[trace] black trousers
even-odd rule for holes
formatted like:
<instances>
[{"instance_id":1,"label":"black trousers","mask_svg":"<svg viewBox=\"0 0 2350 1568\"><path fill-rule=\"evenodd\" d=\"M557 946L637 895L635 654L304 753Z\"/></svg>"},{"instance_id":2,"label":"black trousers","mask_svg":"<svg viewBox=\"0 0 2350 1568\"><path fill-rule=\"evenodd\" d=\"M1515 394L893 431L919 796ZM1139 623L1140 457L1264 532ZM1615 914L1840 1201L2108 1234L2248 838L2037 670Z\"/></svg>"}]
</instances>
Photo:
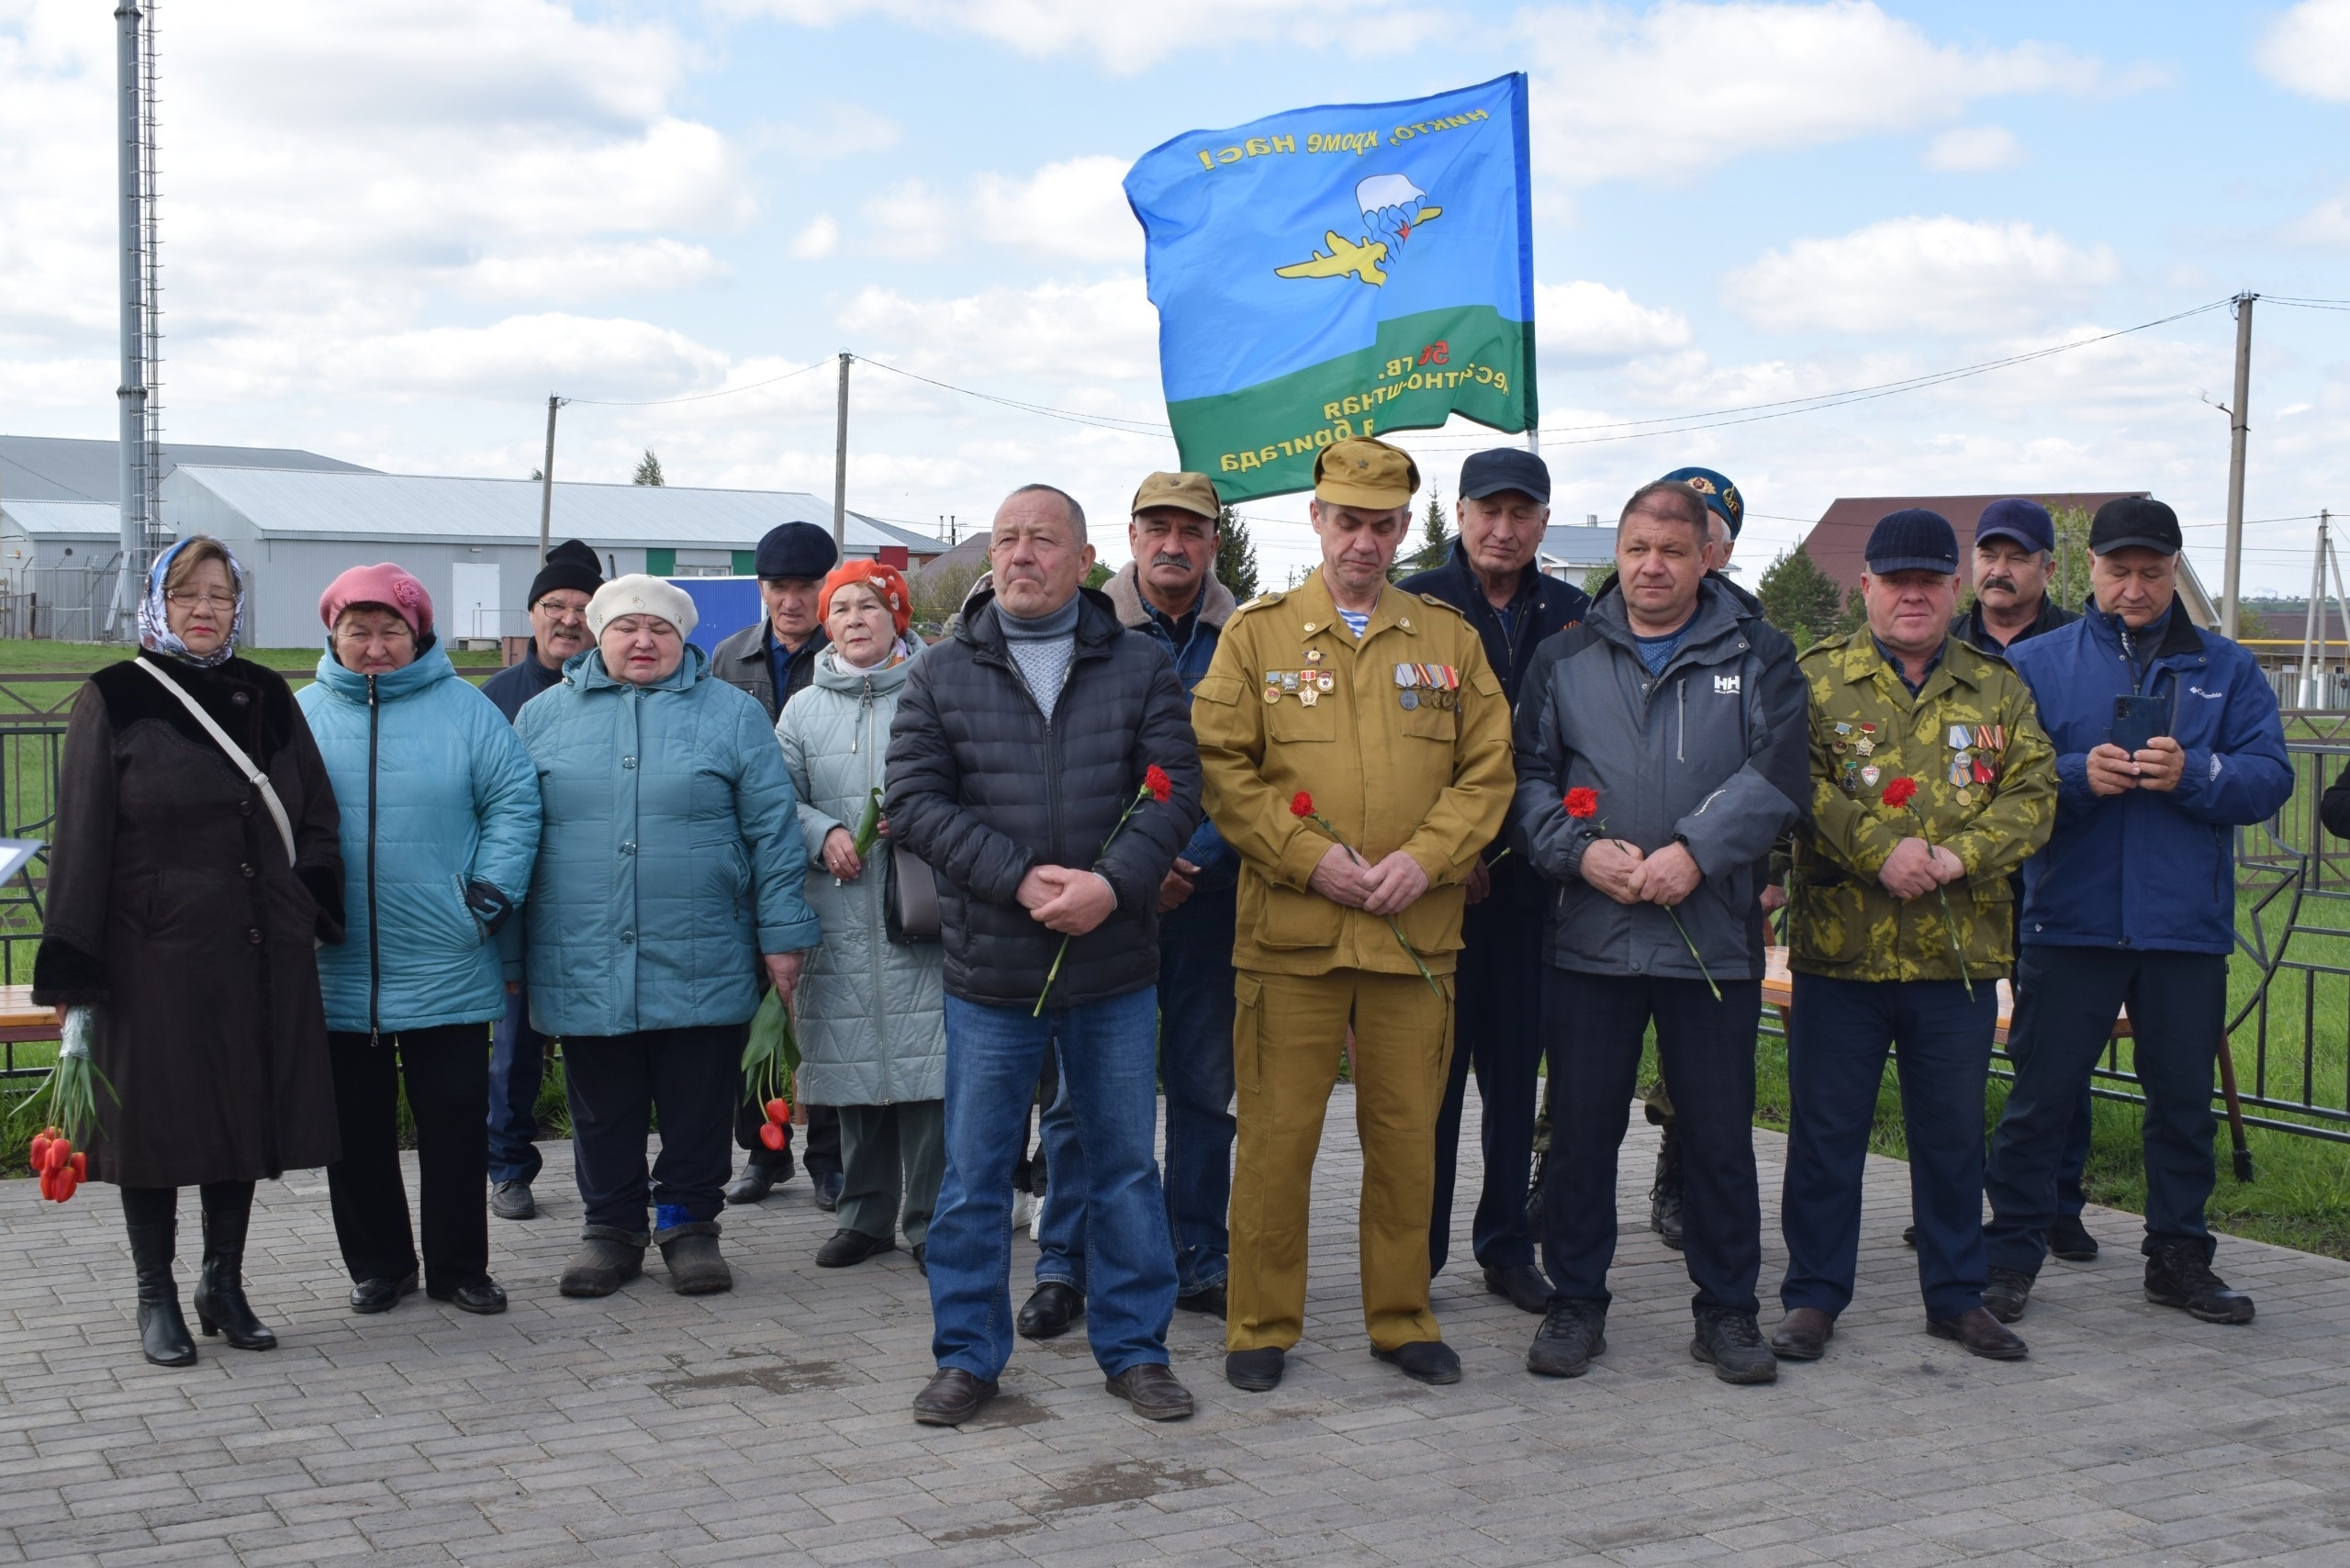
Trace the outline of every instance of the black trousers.
<instances>
[{"instance_id":1,"label":"black trousers","mask_svg":"<svg viewBox=\"0 0 2350 1568\"><path fill-rule=\"evenodd\" d=\"M1662 1070L1674 1106L1684 1154L1684 1253L1696 1308L1754 1314L1761 1252L1759 1197L1751 1137L1755 1091L1754 1047L1761 1004L1761 981L1720 980L1718 1002L1703 980L1587 974L1545 966L1543 1027L1550 1053L1553 1135L1542 1201L1543 1253L1556 1299L1608 1303L1606 1279L1616 1244L1617 1167L1646 1030L1654 1021Z\"/></svg>"},{"instance_id":2,"label":"black trousers","mask_svg":"<svg viewBox=\"0 0 2350 1568\"><path fill-rule=\"evenodd\" d=\"M419 1269L419 1259L399 1160L396 1110L403 1080L418 1140L423 1273L428 1286L451 1290L487 1281L487 1131L489 1025L476 1023L382 1034L375 1044L363 1032L330 1032L328 1036L343 1155L328 1168L331 1212L344 1263L353 1281L400 1278Z\"/></svg>"},{"instance_id":3,"label":"black trousers","mask_svg":"<svg viewBox=\"0 0 2350 1568\"><path fill-rule=\"evenodd\" d=\"M843 1170L841 1121L835 1106L808 1104L802 1162L811 1180ZM750 1102L747 1088L738 1083L733 1126L735 1146L749 1151L748 1165L769 1167L784 1164L789 1158L789 1144L782 1150L768 1150L759 1138L758 1130L765 1123L764 1108Z\"/></svg>"},{"instance_id":4,"label":"black trousers","mask_svg":"<svg viewBox=\"0 0 2350 1568\"><path fill-rule=\"evenodd\" d=\"M1984 1227L1988 1264L2036 1275L2045 1254L2042 1232L2063 1210L2061 1183L2071 1126L2097 1062L2107 1047L2117 1012L2126 1001L2132 1024L2132 1066L2146 1096L2142 1146L2147 1185L2143 1249L2149 1255L2175 1242L2199 1247L2208 1261L2214 1249L2204 1211L2215 1183L2213 1078L2225 1027L2228 958L2223 955L2032 945L2021 950L2018 966L2019 1001L2011 1032L2018 1071L1992 1144L1985 1181L1993 1217Z\"/></svg>"},{"instance_id":5,"label":"black trousers","mask_svg":"<svg viewBox=\"0 0 2350 1568\"><path fill-rule=\"evenodd\" d=\"M652 1229L716 1219L723 1206L722 1192L731 1169L726 1139L733 1103L741 1094L740 1058L748 1033L744 1024L647 1031L616 1036L564 1038L566 1096L574 1128L576 1178L588 1226L641 1236L647 1232L647 1203L656 1205ZM648 1173L647 1141L657 1109L662 1147Z\"/></svg>"},{"instance_id":6,"label":"black trousers","mask_svg":"<svg viewBox=\"0 0 2350 1568\"><path fill-rule=\"evenodd\" d=\"M1472 1253L1479 1265L1498 1270L1532 1264L1534 1246L1526 1202L1532 1157L1539 1076L1545 1037L1541 1025L1544 935L1541 913L1520 913L1515 905L1488 918L1482 904L1469 911L1455 976L1455 1050L1436 1130L1435 1182L1429 1236L1431 1277L1441 1272L1448 1259L1466 1086L1473 1070L1482 1103L1481 1139L1483 1176L1472 1223Z\"/></svg>"}]
</instances>

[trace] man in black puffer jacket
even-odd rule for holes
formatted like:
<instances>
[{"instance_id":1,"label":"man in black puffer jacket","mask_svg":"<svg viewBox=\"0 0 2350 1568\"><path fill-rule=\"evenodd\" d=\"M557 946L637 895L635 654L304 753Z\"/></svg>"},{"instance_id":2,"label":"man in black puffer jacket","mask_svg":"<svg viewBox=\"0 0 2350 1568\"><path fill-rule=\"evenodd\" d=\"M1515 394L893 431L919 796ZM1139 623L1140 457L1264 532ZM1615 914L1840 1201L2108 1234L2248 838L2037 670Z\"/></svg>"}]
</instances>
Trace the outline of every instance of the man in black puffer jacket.
<instances>
[{"instance_id":1,"label":"man in black puffer jacket","mask_svg":"<svg viewBox=\"0 0 2350 1568\"><path fill-rule=\"evenodd\" d=\"M1193 1401L1169 1372L1165 1341L1178 1284L1155 1157L1158 889L1200 819L1200 766L1183 689L1159 644L1123 627L1107 598L1079 587L1093 558L1077 501L1049 486L1015 490L993 520L990 591L967 603L959 630L928 652L904 687L891 734L885 806L892 839L934 868L939 885L946 991L946 1175L927 1248L938 1372L913 1405L920 1422L959 1426L992 1396L1014 1343L1008 1281L1012 1168L1046 1051L1057 1048L1087 1164L1088 1335L1111 1389L1154 1420L1189 1416Z\"/></svg>"}]
</instances>

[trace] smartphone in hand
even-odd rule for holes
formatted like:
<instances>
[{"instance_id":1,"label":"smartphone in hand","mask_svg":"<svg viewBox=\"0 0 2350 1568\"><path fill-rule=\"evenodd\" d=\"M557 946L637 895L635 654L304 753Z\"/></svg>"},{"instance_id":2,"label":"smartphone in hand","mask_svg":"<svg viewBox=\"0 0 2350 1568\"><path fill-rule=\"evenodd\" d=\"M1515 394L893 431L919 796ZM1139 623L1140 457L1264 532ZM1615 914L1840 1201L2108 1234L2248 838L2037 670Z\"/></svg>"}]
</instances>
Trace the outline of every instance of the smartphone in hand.
<instances>
[{"instance_id":1,"label":"smartphone in hand","mask_svg":"<svg viewBox=\"0 0 2350 1568\"><path fill-rule=\"evenodd\" d=\"M2146 749L2151 739L2168 733L2169 700L2162 697L2148 695L2121 695L2114 697L2112 721L2107 738L2110 743L2130 755Z\"/></svg>"}]
</instances>

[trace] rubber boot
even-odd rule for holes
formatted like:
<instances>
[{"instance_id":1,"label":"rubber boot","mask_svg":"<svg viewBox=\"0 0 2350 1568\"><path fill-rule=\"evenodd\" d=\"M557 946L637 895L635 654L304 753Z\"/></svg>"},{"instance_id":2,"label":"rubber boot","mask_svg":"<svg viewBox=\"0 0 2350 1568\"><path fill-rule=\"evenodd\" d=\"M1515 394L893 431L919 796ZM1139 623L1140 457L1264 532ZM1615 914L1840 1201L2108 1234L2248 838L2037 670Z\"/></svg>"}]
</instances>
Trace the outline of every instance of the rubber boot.
<instances>
[{"instance_id":1,"label":"rubber boot","mask_svg":"<svg viewBox=\"0 0 2350 1568\"><path fill-rule=\"evenodd\" d=\"M126 1204L126 1219L137 1284L138 1317L144 1359L158 1366L181 1367L196 1364L196 1352L181 1311L173 1271L176 1234L176 1213L167 1208L162 1217L133 1215Z\"/></svg>"},{"instance_id":2,"label":"rubber boot","mask_svg":"<svg viewBox=\"0 0 2350 1568\"><path fill-rule=\"evenodd\" d=\"M217 1197L207 1188L203 1214L204 1254L194 1304L202 1333L224 1336L230 1346L242 1350L265 1350L274 1349L278 1341L273 1331L255 1317L245 1294L241 1272L252 1204L252 1187L239 1182L242 1195Z\"/></svg>"}]
</instances>

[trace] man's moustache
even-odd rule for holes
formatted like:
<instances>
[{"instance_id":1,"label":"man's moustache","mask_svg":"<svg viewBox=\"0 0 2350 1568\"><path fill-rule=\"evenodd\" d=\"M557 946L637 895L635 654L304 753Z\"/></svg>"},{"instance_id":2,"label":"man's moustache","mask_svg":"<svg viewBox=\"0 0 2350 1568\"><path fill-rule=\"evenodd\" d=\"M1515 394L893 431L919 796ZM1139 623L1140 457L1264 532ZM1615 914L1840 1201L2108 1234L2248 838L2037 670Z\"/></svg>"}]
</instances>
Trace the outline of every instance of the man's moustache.
<instances>
[{"instance_id":1,"label":"man's moustache","mask_svg":"<svg viewBox=\"0 0 2350 1568\"><path fill-rule=\"evenodd\" d=\"M1993 577L1983 581L1978 591L1986 591L1997 589L2012 592L2018 591L2016 583L2012 578L2002 577Z\"/></svg>"},{"instance_id":2,"label":"man's moustache","mask_svg":"<svg viewBox=\"0 0 2350 1568\"><path fill-rule=\"evenodd\" d=\"M1186 569L1190 569L1192 564L1188 556L1181 554L1162 554L1153 555L1150 564L1154 566L1162 566Z\"/></svg>"}]
</instances>

